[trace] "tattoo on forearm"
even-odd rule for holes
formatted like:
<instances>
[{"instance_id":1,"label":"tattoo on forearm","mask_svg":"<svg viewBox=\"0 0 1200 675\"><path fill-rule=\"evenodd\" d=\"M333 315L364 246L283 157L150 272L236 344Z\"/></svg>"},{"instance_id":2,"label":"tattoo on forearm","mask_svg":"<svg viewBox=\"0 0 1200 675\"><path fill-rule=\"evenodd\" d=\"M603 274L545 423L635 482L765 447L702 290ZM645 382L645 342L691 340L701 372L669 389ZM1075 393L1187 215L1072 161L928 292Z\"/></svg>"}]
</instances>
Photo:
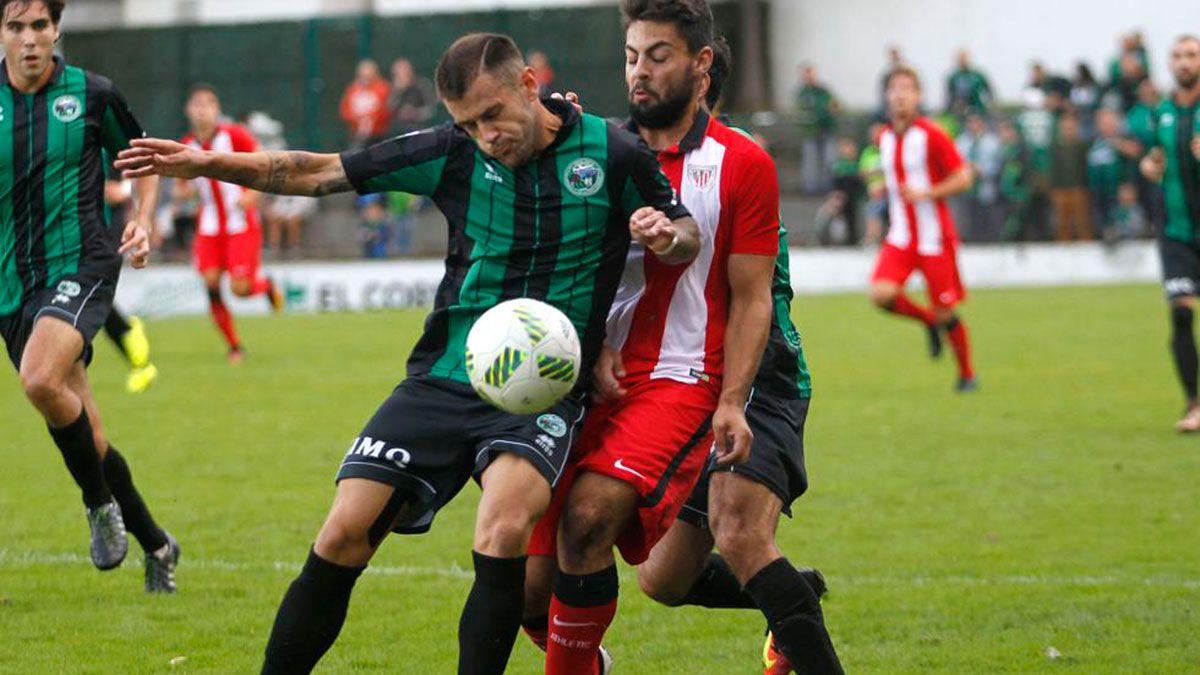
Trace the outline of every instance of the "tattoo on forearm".
<instances>
[{"instance_id":1,"label":"tattoo on forearm","mask_svg":"<svg viewBox=\"0 0 1200 675\"><path fill-rule=\"evenodd\" d=\"M339 162L336 169L332 168L316 175L316 182L314 186L304 188L290 183L291 180L313 170L313 157L310 153L297 151L267 153L268 163L266 175L258 187L263 191L273 193L307 193L313 196L320 196L349 190L351 186Z\"/></svg>"}]
</instances>

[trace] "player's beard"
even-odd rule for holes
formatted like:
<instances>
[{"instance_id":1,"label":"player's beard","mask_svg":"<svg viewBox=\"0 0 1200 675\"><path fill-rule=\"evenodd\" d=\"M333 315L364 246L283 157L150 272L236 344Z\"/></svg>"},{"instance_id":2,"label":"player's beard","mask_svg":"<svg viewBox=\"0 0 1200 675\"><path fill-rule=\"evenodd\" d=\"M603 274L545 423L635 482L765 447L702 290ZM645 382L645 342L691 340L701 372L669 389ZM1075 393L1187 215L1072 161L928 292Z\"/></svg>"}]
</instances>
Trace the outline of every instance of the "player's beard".
<instances>
[{"instance_id":1,"label":"player's beard","mask_svg":"<svg viewBox=\"0 0 1200 675\"><path fill-rule=\"evenodd\" d=\"M1200 73L1184 73L1176 76L1176 82L1178 87L1184 90L1190 90L1194 88L1200 80Z\"/></svg>"},{"instance_id":2,"label":"player's beard","mask_svg":"<svg viewBox=\"0 0 1200 675\"><path fill-rule=\"evenodd\" d=\"M655 103L637 104L630 102L630 116L639 127L650 129L661 129L670 127L677 123L691 104L695 88L695 74L689 69L679 87L666 90L661 100Z\"/></svg>"}]
</instances>

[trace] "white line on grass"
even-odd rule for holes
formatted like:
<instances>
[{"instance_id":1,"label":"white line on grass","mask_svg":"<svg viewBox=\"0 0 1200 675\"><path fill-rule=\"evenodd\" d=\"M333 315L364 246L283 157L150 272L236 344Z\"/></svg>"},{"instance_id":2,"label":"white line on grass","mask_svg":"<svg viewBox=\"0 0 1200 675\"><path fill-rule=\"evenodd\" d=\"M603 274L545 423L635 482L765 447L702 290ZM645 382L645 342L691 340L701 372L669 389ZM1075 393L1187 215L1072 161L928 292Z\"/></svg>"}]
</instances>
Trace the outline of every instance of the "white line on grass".
<instances>
[{"instance_id":1,"label":"white line on grass","mask_svg":"<svg viewBox=\"0 0 1200 675\"><path fill-rule=\"evenodd\" d=\"M1078 575L996 575L988 576L944 575L879 576L827 575L836 586L935 586L944 585L974 587L999 586L1096 587L1116 586L1200 590L1200 579L1169 577L1141 577ZM180 565L185 569L204 569L240 572L284 572L294 574L301 569L300 563L279 561L265 562L184 558ZM51 553L0 549L0 567L71 565L91 565L90 558L73 553ZM439 567L431 566L403 566L373 565L367 568L366 573L384 576L437 577L457 579L473 579L473 573L457 565Z\"/></svg>"}]
</instances>

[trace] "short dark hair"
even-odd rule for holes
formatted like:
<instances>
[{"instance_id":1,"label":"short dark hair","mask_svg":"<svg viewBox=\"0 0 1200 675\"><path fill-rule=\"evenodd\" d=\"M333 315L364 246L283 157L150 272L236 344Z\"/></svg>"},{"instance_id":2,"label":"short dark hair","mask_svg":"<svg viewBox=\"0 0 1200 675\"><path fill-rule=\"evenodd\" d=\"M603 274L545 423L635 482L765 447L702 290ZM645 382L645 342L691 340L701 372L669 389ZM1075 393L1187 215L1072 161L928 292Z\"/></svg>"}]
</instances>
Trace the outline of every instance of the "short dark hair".
<instances>
[{"instance_id":1,"label":"short dark hair","mask_svg":"<svg viewBox=\"0 0 1200 675\"><path fill-rule=\"evenodd\" d=\"M206 82L196 82L189 87L187 95L187 100L191 100L196 94L204 92L210 93L219 100L219 94L214 86Z\"/></svg>"},{"instance_id":2,"label":"short dark hair","mask_svg":"<svg viewBox=\"0 0 1200 675\"><path fill-rule=\"evenodd\" d=\"M673 24L685 40L691 53L695 54L705 47L713 45L713 15L707 0L622 0L621 10L623 26L626 30L633 22L642 21Z\"/></svg>"},{"instance_id":3,"label":"short dark hair","mask_svg":"<svg viewBox=\"0 0 1200 675\"><path fill-rule=\"evenodd\" d=\"M715 109L722 96L724 86L731 74L732 68L732 56L728 41L721 35L715 39L711 46L713 50L713 61L708 73L710 82L705 99L706 106L711 110Z\"/></svg>"},{"instance_id":4,"label":"short dark hair","mask_svg":"<svg viewBox=\"0 0 1200 675\"><path fill-rule=\"evenodd\" d=\"M51 16L51 20L55 25L59 25L66 4L66 0L0 0L0 17L2 17L10 5L22 5L27 6L35 2L41 2L46 6Z\"/></svg>"},{"instance_id":5,"label":"short dark hair","mask_svg":"<svg viewBox=\"0 0 1200 675\"><path fill-rule=\"evenodd\" d=\"M455 41L440 58L435 71L435 80L438 93L444 100L461 100L480 73L494 73L506 69L510 70L506 75L514 77L525 64L521 51L511 37L497 33L473 33L464 36Z\"/></svg>"},{"instance_id":6,"label":"short dark hair","mask_svg":"<svg viewBox=\"0 0 1200 675\"><path fill-rule=\"evenodd\" d=\"M902 65L892 68L888 73L885 80L885 88L889 86L894 78L899 77L907 77L912 80L917 90L921 91L921 82L918 73L910 67Z\"/></svg>"}]
</instances>

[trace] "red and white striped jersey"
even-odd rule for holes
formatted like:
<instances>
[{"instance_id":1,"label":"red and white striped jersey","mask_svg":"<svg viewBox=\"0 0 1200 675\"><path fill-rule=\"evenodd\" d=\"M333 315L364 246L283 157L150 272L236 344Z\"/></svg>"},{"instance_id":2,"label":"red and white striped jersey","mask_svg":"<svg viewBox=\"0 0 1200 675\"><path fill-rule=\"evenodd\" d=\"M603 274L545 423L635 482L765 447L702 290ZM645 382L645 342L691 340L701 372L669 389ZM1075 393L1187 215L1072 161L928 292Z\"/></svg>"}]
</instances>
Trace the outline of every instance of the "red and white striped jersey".
<instances>
[{"instance_id":1,"label":"red and white striped jersey","mask_svg":"<svg viewBox=\"0 0 1200 675\"><path fill-rule=\"evenodd\" d=\"M701 250L690 265L666 265L634 243L630 250L627 265L609 315L607 344L620 350L628 380L667 378L685 383L710 382L719 387L723 370L724 340L730 294L727 270L729 254L778 255L779 195L777 175L773 161L756 143L701 112L689 132L678 145L659 153L660 166L700 228Z\"/></svg>"},{"instance_id":2,"label":"red and white striped jersey","mask_svg":"<svg viewBox=\"0 0 1200 675\"><path fill-rule=\"evenodd\" d=\"M928 189L963 166L963 162L953 142L943 131L927 118L919 117L904 133L898 135L890 125L883 130L878 140L888 193L890 226L886 239L887 243L903 250L915 249L919 255L939 255L945 247L958 239L951 213L945 200L927 201L914 204L906 201L900 196L900 186L907 185L919 189Z\"/></svg>"},{"instance_id":3,"label":"red and white striped jersey","mask_svg":"<svg viewBox=\"0 0 1200 675\"><path fill-rule=\"evenodd\" d=\"M237 205L248 188L207 178L197 178L192 181L198 191L200 204L197 216L197 236L216 236L224 234L238 234L260 228L257 208L243 210ZM206 143L201 142L192 133L185 136L180 142L193 148L221 152L256 152L259 148L258 142L248 130L240 125L221 123L212 138Z\"/></svg>"}]
</instances>

